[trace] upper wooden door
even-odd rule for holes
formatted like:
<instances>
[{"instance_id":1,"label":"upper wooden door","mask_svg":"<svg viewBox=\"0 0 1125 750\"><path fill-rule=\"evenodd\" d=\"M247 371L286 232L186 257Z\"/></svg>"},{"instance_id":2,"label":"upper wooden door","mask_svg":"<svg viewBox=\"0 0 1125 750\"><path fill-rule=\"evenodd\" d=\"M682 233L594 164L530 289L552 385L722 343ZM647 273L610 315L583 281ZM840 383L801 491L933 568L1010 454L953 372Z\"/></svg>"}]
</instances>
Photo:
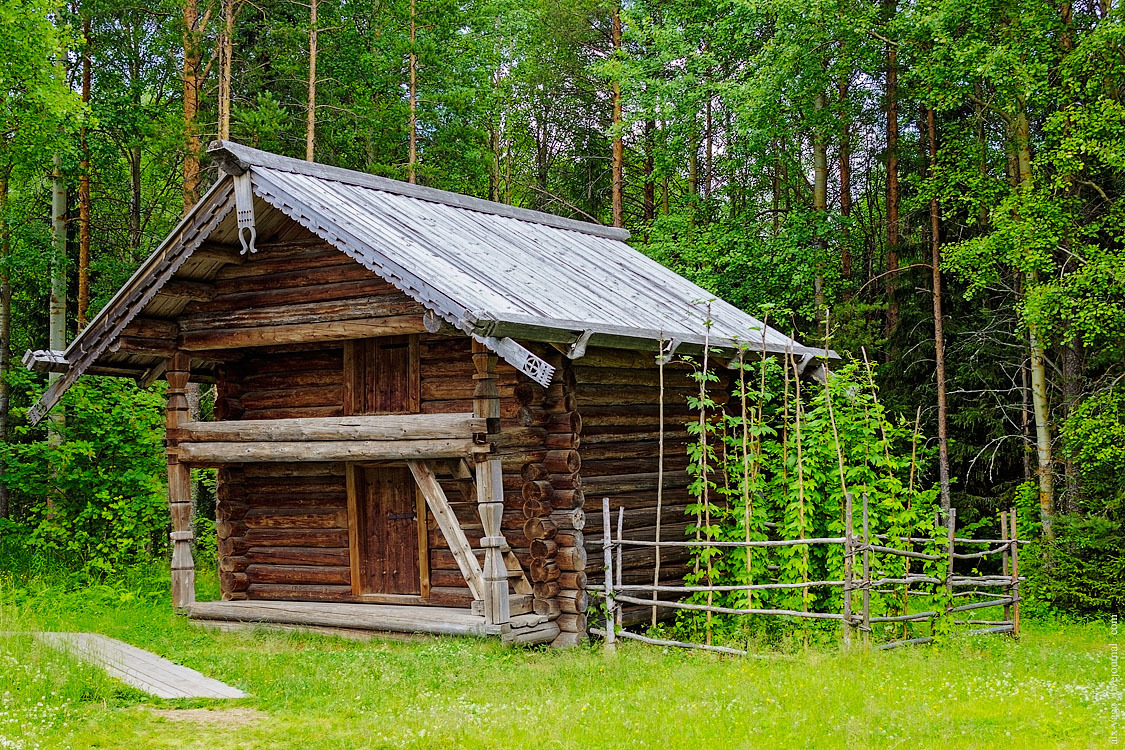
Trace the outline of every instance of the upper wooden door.
<instances>
[{"instance_id":1,"label":"upper wooden door","mask_svg":"<svg viewBox=\"0 0 1125 750\"><path fill-rule=\"evenodd\" d=\"M344 411L350 415L416 413L420 411L420 380L417 336L403 335L353 341L346 344L344 356L345 378Z\"/></svg>"}]
</instances>

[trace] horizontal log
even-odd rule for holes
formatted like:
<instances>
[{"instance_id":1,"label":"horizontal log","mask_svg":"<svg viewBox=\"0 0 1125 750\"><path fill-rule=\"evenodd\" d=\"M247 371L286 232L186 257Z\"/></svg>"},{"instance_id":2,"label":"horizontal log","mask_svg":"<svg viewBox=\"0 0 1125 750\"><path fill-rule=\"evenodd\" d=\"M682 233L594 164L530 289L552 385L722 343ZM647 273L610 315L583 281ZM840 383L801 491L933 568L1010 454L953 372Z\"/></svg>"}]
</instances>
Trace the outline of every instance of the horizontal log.
<instances>
[{"instance_id":1,"label":"horizontal log","mask_svg":"<svg viewBox=\"0 0 1125 750\"><path fill-rule=\"evenodd\" d=\"M181 428L168 431L168 438L184 441L208 442L378 441L425 440L456 438L471 439L473 433L485 432L485 420L472 417L471 413L456 414L427 414L359 416L265 420L244 420L228 422L187 422Z\"/></svg>"},{"instance_id":2,"label":"horizontal log","mask_svg":"<svg viewBox=\"0 0 1125 750\"><path fill-rule=\"evenodd\" d=\"M552 560L538 560L532 559L529 568L531 579L535 582L549 582L558 580L561 572L557 564Z\"/></svg>"},{"instance_id":3,"label":"horizontal log","mask_svg":"<svg viewBox=\"0 0 1125 750\"><path fill-rule=\"evenodd\" d=\"M567 510L554 510L549 518L559 530L567 530L582 531L585 526L587 517L585 513L582 509L571 509Z\"/></svg>"},{"instance_id":4,"label":"horizontal log","mask_svg":"<svg viewBox=\"0 0 1125 750\"><path fill-rule=\"evenodd\" d=\"M256 327L192 331L181 333L178 347L187 351L197 351L213 349L227 349L311 342L332 341L418 333L424 331L421 314L413 314L371 319Z\"/></svg>"},{"instance_id":5,"label":"horizontal log","mask_svg":"<svg viewBox=\"0 0 1125 750\"><path fill-rule=\"evenodd\" d=\"M551 450L545 454L542 464L552 473L572 474L580 471L581 467L581 459L577 451L573 450Z\"/></svg>"},{"instance_id":6,"label":"horizontal log","mask_svg":"<svg viewBox=\"0 0 1125 750\"><path fill-rule=\"evenodd\" d=\"M250 564L285 565L313 565L340 566L349 564L349 553L347 548L295 547L250 547L245 556Z\"/></svg>"},{"instance_id":7,"label":"horizontal log","mask_svg":"<svg viewBox=\"0 0 1125 750\"><path fill-rule=\"evenodd\" d=\"M534 595L537 603L541 601L549 603L542 605L537 605L544 611L538 612L541 614L557 614L561 611L557 602L556 597L561 588L557 581L542 581L534 583L533 588Z\"/></svg>"},{"instance_id":8,"label":"horizontal log","mask_svg":"<svg viewBox=\"0 0 1125 750\"><path fill-rule=\"evenodd\" d=\"M248 530L241 540L251 548L258 546L337 547L346 547L348 543L348 532L346 528L340 529L297 530L291 529L258 528Z\"/></svg>"},{"instance_id":9,"label":"horizontal log","mask_svg":"<svg viewBox=\"0 0 1125 750\"><path fill-rule=\"evenodd\" d=\"M245 570L252 584L261 583L275 583L295 585L322 584L329 585L336 584L341 585L350 584L350 568L346 566L254 564L253 564Z\"/></svg>"},{"instance_id":10,"label":"horizontal log","mask_svg":"<svg viewBox=\"0 0 1125 750\"><path fill-rule=\"evenodd\" d=\"M535 626L511 631L506 635L502 636L502 641L509 644L518 645L530 645L553 642L560 634L560 627L554 622L546 622Z\"/></svg>"},{"instance_id":11,"label":"horizontal log","mask_svg":"<svg viewBox=\"0 0 1125 750\"><path fill-rule=\"evenodd\" d=\"M352 599L351 585L305 585L258 583L252 583L248 588L247 593L250 599L271 599L304 601L347 601Z\"/></svg>"},{"instance_id":12,"label":"horizontal log","mask_svg":"<svg viewBox=\"0 0 1125 750\"><path fill-rule=\"evenodd\" d=\"M242 408L247 411L275 408L283 408L343 405L343 385L341 381L333 384L311 387L305 387L297 389L284 387L278 389L244 392L239 399Z\"/></svg>"},{"instance_id":13,"label":"horizontal log","mask_svg":"<svg viewBox=\"0 0 1125 750\"><path fill-rule=\"evenodd\" d=\"M588 559L585 547L566 547L557 550L555 557L555 562L562 571L583 571L587 568Z\"/></svg>"},{"instance_id":14,"label":"horizontal log","mask_svg":"<svg viewBox=\"0 0 1125 750\"><path fill-rule=\"evenodd\" d=\"M658 477L657 472L652 473L613 475L583 478L583 489L587 498L622 493L631 493L647 491L655 491L658 483ZM686 487L691 482L687 472L664 472L663 479L663 488L669 488Z\"/></svg>"},{"instance_id":15,"label":"horizontal log","mask_svg":"<svg viewBox=\"0 0 1125 750\"><path fill-rule=\"evenodd\" d=\"M588 599L585 590L570 590L564 589L559 591L557 596L560 604L560 608L563 613L578 614L584 614L588 606Z\"/></svg>"},{"instance_id":16,"label":"horizontal log","mask_svg":"<svg viewBox=\"0 0 1125 750\"><path fill-rule=\"evenodd\" d=\"M244 410L243 416L247 419L264 419L337 417L343 415L343 409L341 403L331 405L325 405L302 407L291 407L283 406Z\"/></svg>"},{"instance_id":17,"label":"horizontal log","mask_svg":"<svg viewBox=\"0 0 1125 750\"><path fill-rule=\"evenodd\" d=\"M320 300L307 296L298 302L280 302L275 299L252 307L229 308L217 311L205 306L203 312L181 316L178 322L183 333L198 331L215 330L225 327L238 328L333 322L345 322L356 319L385 318L406 315L420 314L425 311L420 304L404 293L357 297L341 300L336 299Z\"/></svg>"},{"instance_id":18,"label":"horizontal log","mask_svg":"<svg viewBox=\"0 0 1125 750\"><path fill-rule=\"evenodd\" d=\"M246 572L219 571L220 589L224 594L234 592L245 592L249 585L249 579Z\"/></svg>"},{"instance_id":19,"label":"horizontal log","mask_svg":"<svg viewBox=\"0 0 1125 750\"><path fill-rule=\"evenodd\" d=\"M555 556L560 546L554 540L542 539L538 539L531 542L529 549L532 559L546 559Z\"/></svg>"},{"instance_id":20,"label":"horizontal log","mask_svg":"<svg viewBox=\"0 0 1125 750\"><path fill-rule=\"evenodd\" d=\"M329 529L348 528L347 510L284 509L270 508L255 508L245 514L243 521L248 529L284 528L291 529Z\"/></svg>"},{"instance_id":21,"label":"horizontal log","mask_svg":"<svg viewBox=\"0 0 1125 750\"><path fill-rule=\"evenodd\" d=\"M585 572L581 571L563 571L558 580L561 587L568 589L585 589L587 586L588 578Z\"/></svg>"},{"instance_id":22,"label":"horizontal log","mask_svg":"<svg viewBox=\"0 0 1125 750\"><path fill-rule=\"evenodd\" d=\"M194 465L211 465L248 462L307 462L461 458L471 456L474 447L472 440L465 439L425 440L270 442L230 442L182 443L176 448L181 462Z\"/></svg>"},{"instance_id":23,"label":"horizontal log","mask_svg":"<svg viewBox=\"0 0 1125 750\"><path fill-rule=\"evenodd\" d=\"M527 520L523 525L522 530L525 537L530 540L552 538L557 532L557 526L552 520L540 517L536 517Z\"/></svg>"},{"instance_id":24,"label":"horizontal log","mask_svg":"<svg viewBox=\"0 0 1125 750\"><path fill-rule=\"evenodd\" d=\"M557 618L561 611L558 601L554 596L547 598L534 598L533 611L537 614L543 615L549 618ZM546 587L549 584L538 584Z\"/></svg>"},{"instance_id":25,"label":"horizontal log","mask_svg":"<svg viewBox=\"0 0 1125 750\"><path fill-rule=\"evenodd\" d=\"M559 615L556 621L561 630L572 632L585 632L587 628L587 617L585 613L564 613Z\"/></svg>"},{"instance_id":26,"label":"horizontal log","mask_svg":"<svg viewBox=\"0 0 1125 750\"><path fill-rule=\"evenodd\" d=\"M552 648L564 649L577 647L586 641L586 637L585 633L577 633L562 631L551 643Z\"/></svg>"}]
</instances>

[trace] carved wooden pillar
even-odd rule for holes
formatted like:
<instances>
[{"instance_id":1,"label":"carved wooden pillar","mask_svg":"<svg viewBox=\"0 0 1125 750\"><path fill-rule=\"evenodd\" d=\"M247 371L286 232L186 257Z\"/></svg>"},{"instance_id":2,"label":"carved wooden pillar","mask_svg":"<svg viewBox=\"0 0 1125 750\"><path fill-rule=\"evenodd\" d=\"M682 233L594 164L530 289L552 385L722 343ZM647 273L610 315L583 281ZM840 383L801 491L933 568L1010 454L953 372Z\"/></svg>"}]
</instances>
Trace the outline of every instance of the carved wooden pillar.
<instances>
[{"instance_id":1,"label":"carved wooden pillar","mask_svg":"<svg viewBox=\"0 0 1125 750\"><path fill-rule=\"evenodd\" d=\"M483 526L481 545L485 552L483 571L485 585L483 608L487 624L504 625L510 621L510 605L508 591L508 573L503 554L508 547L501 528L504 502L501 461L484 453L477 453L476 478L478 510ZM496 357L482 344L474 340L472 347L476 385L474 393L474 416L487 419L487 434L484 438L487 442L499 431L500 417L499 395L495 380Z\"/></svg>"},{"instance_id":2,"label":"carved wooden pillar","mask_svg":"<svg viewBox=\"0 0 1125 750\"><path fill-rule=\"evenodd\" d=\"M173 545L171 564L172 603L175 610L182 610L195 602L194 565L191 549L193 534L191 526L191 477L189 467L180 463L178 450L179 428L189 420L189 409L186 392L189 375L189 358L186 353L180 352L173 355L168 362L166 377L168 383L166 409L168 484L168 495L172 524L171 540Z\"/></svg>"}]
</instances>

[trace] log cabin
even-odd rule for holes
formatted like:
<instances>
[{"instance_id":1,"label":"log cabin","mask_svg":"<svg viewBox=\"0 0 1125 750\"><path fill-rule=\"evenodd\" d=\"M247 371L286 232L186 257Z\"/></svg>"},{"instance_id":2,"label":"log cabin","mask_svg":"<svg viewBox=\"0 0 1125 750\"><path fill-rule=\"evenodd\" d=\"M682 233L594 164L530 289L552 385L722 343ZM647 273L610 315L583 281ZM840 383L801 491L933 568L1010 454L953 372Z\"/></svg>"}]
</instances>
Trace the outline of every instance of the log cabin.
<instances>
[{"instance_id":1,"label":"log cabin","mask_svg":"<svg viewBox=\"0 0 1125 750\"><path fill-rule=\"evenodd\" d=\"M661 390L657 355L702 353L705 343L719 359L751 354L791 356L804 367L824 356L726 303L627 245L628 232L219 142L208 149L221 171L210 190L65 351L28 351L25 365L58 375L29 415L37 423L82 374L130 377L143 386L166 380L166 440L173 606L193 619L495 637L509 643L573 645L587 634L587 587L600 576L601 498L628 509L628 534L649 539L655 533L657 483L662 482L665 539L686 528L688 394L698 389L689 369L668 363ZM190 469L217 468L216 521L221 602L195 601ZM186 396L189 381L215 388L214 421L191 421ZM653 553L645 549L624 555L624 582L652 581ZM661 583L682 580L687 561L675 555L662 559ZM664 414L663 466L657 442Z\"/></svg>"}]
</instances>

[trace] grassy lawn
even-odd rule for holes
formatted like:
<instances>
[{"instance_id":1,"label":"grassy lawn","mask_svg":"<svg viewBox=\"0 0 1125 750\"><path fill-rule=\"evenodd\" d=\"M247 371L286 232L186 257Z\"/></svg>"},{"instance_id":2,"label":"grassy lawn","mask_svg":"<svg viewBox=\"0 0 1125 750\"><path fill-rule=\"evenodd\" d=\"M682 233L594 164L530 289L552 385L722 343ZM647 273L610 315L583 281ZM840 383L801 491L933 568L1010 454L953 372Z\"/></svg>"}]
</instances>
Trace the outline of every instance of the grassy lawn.
<instances>
[{"instance_id":1,"label":"grassy lawn","mask_svg":"<svg viewBox=\"0 0 1125 750\"><path fill-rule=\"evenodd\" d=\"M261 631L226 633L202 630L171 614L165 599L146 599L110 588L1 597L0 631L43 629L95 631L120 638L241 688L253 696L239 701L166 701L145 696L22 635L0 635L0 748L376 748L380 747L559 748L592 747L782 747L981 748L1110 747L1115 701L1120 705L1120 684L1111 682L1111 634L1108 625L1027 624L1020 643L1000 636L889 652L807 650L791 658L737 659L624 643L613 657L592 646L568 651L504 649L495 643L462 639L353 642L330 637Z\"/></svg>"}]
</instances>

